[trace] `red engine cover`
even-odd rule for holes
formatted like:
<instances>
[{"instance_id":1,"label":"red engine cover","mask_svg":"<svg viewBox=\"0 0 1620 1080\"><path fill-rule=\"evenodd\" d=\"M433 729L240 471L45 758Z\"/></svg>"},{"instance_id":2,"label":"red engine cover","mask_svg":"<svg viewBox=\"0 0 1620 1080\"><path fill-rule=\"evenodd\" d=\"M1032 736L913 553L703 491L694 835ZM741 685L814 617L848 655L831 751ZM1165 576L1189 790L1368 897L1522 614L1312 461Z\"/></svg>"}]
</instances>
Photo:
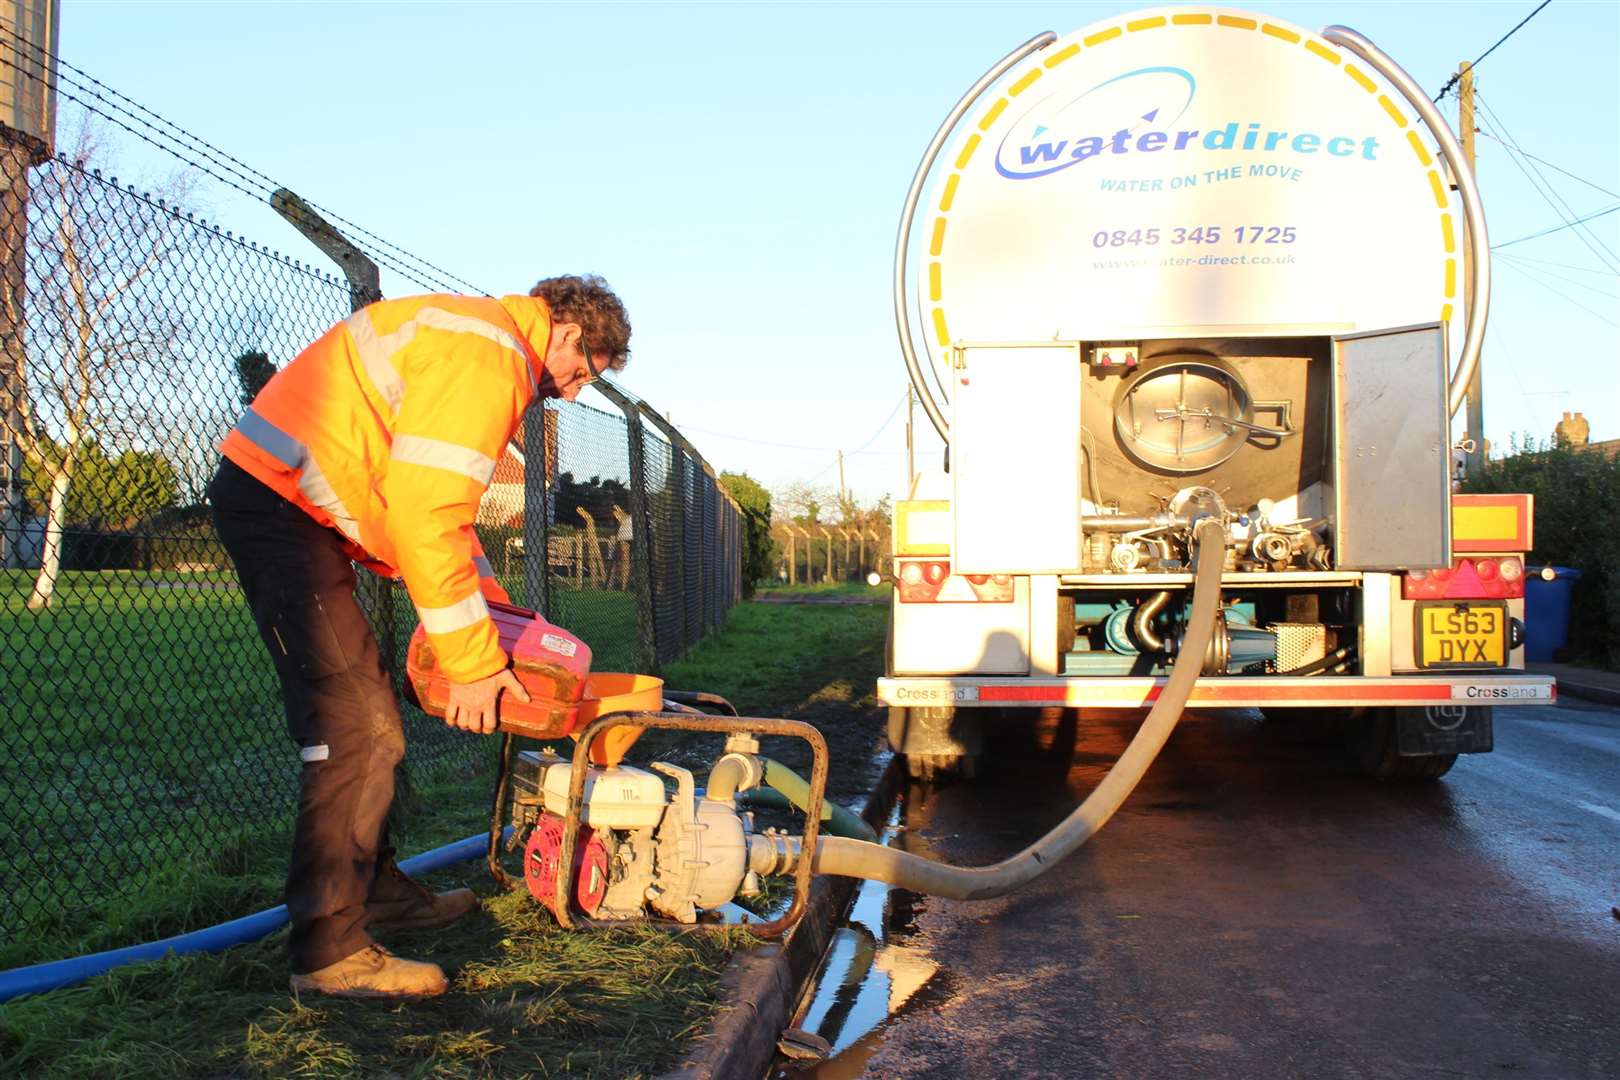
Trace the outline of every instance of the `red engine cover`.
<instances>
[{"instance_id":1,"label":"red engine cover","mask_svg":"<svg viewBox=\"0 0 1620 1080\"><path fill-rule=\"evenodd\" d=\"M524 878L532 895L549 910L555 911L556 875L560 859L563 824L562 817L543 811L526 844L524 855ZM590 827L582 825L576 843L574 857L576 872L572 898L573 906L586 915L594 915L599 909L607 891L608 861L605 845Z\"/></svg>"},{"instance_id":2,"label":"red engine cover","mask_svg":"<svg viewBox=\"0 0 1620 1080\"><path fill-rule=\"evenodd\" d=\"M564 629L549 623L533 611L502 603L489 602L490 614L497 628L501 646L512 658L514 672L532 698L527 704L503 696L500 706L500 728L505 731L544 739L572 733L578 721L578 708L591 667L590 647ZM440 669L424 629L419 625L411 638L407 655L407 674L421 707L432 715L443 717L448 702L449 684Z\"/></svg>"}]
</instances>

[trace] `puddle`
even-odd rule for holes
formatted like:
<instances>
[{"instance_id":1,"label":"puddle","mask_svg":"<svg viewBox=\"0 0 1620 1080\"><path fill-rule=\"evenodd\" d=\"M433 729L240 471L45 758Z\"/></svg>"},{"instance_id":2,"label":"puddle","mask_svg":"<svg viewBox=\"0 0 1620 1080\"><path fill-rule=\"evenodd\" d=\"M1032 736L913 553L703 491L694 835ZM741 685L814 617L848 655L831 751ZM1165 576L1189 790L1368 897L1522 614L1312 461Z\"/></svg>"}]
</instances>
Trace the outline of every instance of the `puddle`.
<instances>
[{"instance_id":1,"label":"puddle","mask_svg":"<svg viewBox=\"0 0 1620 1080\"><path fill-rule=\"evenodd\" d=\"M925 897L870 880L859 884L844 922L835 930L824 961L807 991L800 1011L790 1026L818 1034L832 1045L832 1055L820 1062L798 1062L778 1056L767 1076L775 1080L839 1080L860 1075L871 1055L882 1045L886 1021L906 1008L935 1004L950 997L955 976L932 959L923 943L913 941L917 914L924 909ZM900 833L902 803L898 800L886 824L882 840L891 845Z\"/></svg>"}]
</instances>

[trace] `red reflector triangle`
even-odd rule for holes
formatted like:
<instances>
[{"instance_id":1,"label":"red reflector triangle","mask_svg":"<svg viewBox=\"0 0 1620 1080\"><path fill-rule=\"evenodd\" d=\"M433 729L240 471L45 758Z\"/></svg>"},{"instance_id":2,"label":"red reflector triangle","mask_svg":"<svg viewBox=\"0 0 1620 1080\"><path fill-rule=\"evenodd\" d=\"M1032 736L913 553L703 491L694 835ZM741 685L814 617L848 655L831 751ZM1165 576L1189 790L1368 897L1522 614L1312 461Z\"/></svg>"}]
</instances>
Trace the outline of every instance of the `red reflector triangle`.
<instances>
[{"instance_id":1,"label":"red reflector triangle","mask_svg":"<svg viewBox=\"0 0 1620 1080\"><path fill-rule=\"evenodd\" d=\"M1445 598L1480 598L1488 595L1488 590L1479 577L1471 561L1463 560L1454 569L1453 575L1448 583L1445 594Z\"/></svg>"}]
</instances>

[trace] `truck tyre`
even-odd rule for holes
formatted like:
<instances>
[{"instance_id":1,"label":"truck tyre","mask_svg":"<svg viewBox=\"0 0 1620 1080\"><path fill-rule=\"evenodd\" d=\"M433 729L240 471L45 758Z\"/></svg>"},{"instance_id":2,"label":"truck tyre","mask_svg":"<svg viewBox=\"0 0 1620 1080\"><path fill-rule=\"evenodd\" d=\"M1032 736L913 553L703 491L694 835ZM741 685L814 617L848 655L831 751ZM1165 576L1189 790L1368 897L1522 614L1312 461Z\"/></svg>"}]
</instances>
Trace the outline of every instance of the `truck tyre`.
<instances>
[{"instance_id":1,"label":"truck tyre","mask_svg":"<svg viewBox=\"0 0 1620 1080\"><path fill-rule=\"evenodd\" d=\"M888 739L891 749L904 760L908 776L918 781L933 782L949 778L973 779L978 774L978 760L982 751L983 722L978 710L958 710L953 707L889 707Z\"/></svg>"},{"instance_id":2,"label":"truck tyre","mask_svg":"<svg viewBox=\"0 0 1620 1080\"><path fill-rule=\"evenodd\" d=\"M1335 745L1359 731L1366 722L1363 709L1358 707L1313 708L1293 707L1267 707L1260 710L1266 725L1277 732L1282 741L1293 744L1314 745Z\"/></svg>"},{"instance_id":3,"label":"truck tyre","mask_svg":"<svg viewBox=\"0 0 1620 1080\"><path fill-rule=\"evenodd\" d=\"M1402 756L1398 752L1393 709L1381 708L1376 710L1353 739L1351 746L1363 773L1378 780L1405 783L1434 781L1445 775L1456 762L1457 753L1419 756Z\"/></svg>"}]
</instances>

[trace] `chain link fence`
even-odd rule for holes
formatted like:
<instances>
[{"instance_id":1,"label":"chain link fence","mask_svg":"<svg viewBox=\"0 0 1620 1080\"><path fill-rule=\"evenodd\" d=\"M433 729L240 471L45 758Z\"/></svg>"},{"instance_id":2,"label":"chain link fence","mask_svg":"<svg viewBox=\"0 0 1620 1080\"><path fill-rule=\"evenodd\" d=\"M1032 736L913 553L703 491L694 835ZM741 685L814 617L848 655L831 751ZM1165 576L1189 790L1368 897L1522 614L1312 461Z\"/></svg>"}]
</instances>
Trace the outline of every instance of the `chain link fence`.
<instances>
[{"instance_id":1,"label":"chain link fence","mask_svg":"<svg viewBox=\"0 0 1620 1080\"><path fill-rule=\"evenodd\" d=\"M34 154L15 133L0 130L0 740L0 942L85 930L114 904L239 845L245 830L290 824L299 766L285 731L276 679L209 518L204 489L218 462L217 444L270 375L351 310L351 287L342 280L197 219L168 197L139 192L79 162ZM636 398L604 385L605 409L551 402L531 409L519 441L500 462L477 521L484 550L516 602L541 609L591 644L598 669L651 671L677 658L722 621L740 595L738 512L693 447ZM407 708L408 767L414 775L473 760L488 744ZM362 573L362 600L398 673L416 619L402 587Z\"/></svg>"}]
</instances>

